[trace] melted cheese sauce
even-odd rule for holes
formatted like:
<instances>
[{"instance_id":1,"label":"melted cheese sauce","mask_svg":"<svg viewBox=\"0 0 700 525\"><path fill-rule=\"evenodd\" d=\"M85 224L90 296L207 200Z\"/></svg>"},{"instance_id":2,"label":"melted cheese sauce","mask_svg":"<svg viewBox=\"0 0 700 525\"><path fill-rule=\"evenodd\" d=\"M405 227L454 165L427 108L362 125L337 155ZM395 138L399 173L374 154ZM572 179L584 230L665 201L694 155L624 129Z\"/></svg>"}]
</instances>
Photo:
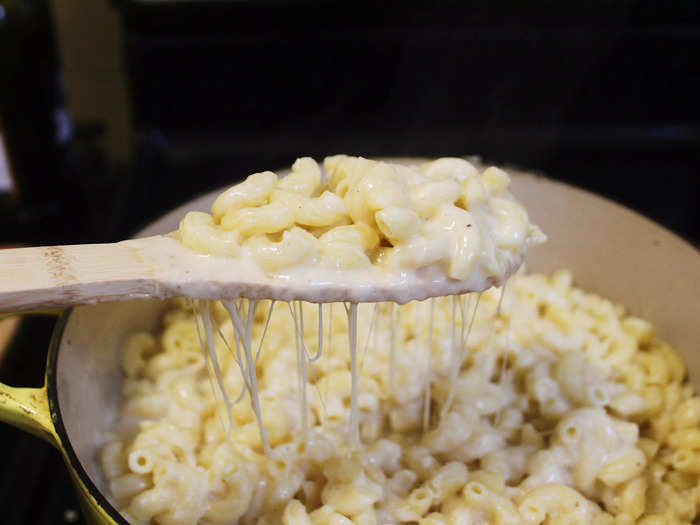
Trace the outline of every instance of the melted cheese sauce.
<instances>
[{"instance_id":1,"label":"melted cheese sauce","mask_svg":"<svg viewBox=\"0 0 700 525\"><path fill-rule=\"evenodd\" d=\"M446 296L482 290L502 284L503 280L487 274L483 269L476 268L466 280L454 280L446 276L441 265L433 264L416 269L406 269L396 272L388 272L382 268L370 267L362 269L335 270L312 264L287 269L275 274L267 274L250 258L242 255L235 259L211 255L200 254L186 248L175 237L159 236L121 242L137 252L142 260L153 268L158 277L160 289L156 295L164 297L178 297L182 296L213 299L273 299L287 302L297 300L316 303L343 302L393 302L405 304L413 300L421 301L431 297ZM515 272L524 260L525 253L513 253L504 258L504 279Z\"/></svg>"},{"instance_id":2,"label":"melted cheese sauce","mask_svg":"<svg viewBox=\"0 0 700 525\"><path fill-rule=\"evenodd\" d=\"M480 173L464 159L441 159L422 165L408 166L340 155L326 158L324 171L310 158L298 159L287 178L279 178L271 172L251 175L246 181L225 191L214 203L211 215L195 212L186 215L174 237L129 242L150 262L163 271L163 287L170 293L206 298L303 300L313 302L367 302L392 301L403 304L409 301L481 290L500 284L520 266L529 247L544 242L545 236L529 220L526 212L508 191L509 177L504 171L492 167ZM334 202L330 213L326 201Z\"/></svg>"}]
</instances>

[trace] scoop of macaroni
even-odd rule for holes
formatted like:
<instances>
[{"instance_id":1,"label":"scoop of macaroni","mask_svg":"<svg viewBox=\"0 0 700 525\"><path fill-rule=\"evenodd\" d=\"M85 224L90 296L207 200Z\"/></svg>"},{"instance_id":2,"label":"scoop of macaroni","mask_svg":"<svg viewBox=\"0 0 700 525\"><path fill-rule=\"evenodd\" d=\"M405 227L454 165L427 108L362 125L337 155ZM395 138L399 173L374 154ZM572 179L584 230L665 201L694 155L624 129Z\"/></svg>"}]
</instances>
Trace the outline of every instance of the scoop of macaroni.
<instances>
[{"instance_id":1,"label":"scoop of macaroni","mask_svg":"<svg viewBox=\"0 0 700 525\"><path fill-rule=\"evenodd\" d=\"M240 301L228 307L216 302L173 300L157 332L131 334L122 351L122 407L100 453L111 498L130 522L166 525L224 524L303 525L629 524L649 525L691 523L697 514L700 473L700 399L685 381L685 367L671 347L656 338L649 322L625 314L622 307L573 287L571 273L560 271L550 275L514 275L504 295L494 288L478 295L439 298L398 306L392 303L363 304L346 316L345 305ZM357 415L352 413L351 337L353 324L358 328ZM243 198L234 192L214 212L225 217L231 201L263 204L264 198L245 191ZM278 182L298 192L310 186L302 176ZM358 440L350 436L352 417L358 418ZM257 409L251 398L253 379L260 395ZM239 328L232 325L229 307L242 314L233 317ZM256 410L262 417L264 433L256 422ZM242 345L253 359L242 358Z\"/></svg>"},{"instance_id":2,"label":"scoop of macaroni","mask_svg":"<svg viewBox=\"0 0 700 525\"><path fill-rule=\"evenodd\" d=\"M189 212L181 222L179 230L181 243L197 252L254 261L268 275L286 274L293 269L322 269L355 273L356 279L376 274L395 274L431 267L452 280L465 281L473 277L475 291L500 283L519 266L528 247L543 242L545 236L529 220L525 210L508 191L510 177L502 170L491 166L481 174L470 162L457 158L443 158L420 165L405 165L339 155L325 158L323 170L311 157L297 159L286 177L280 178L273 172L256 173L219 195L209 213Z\"/></svg>"}]
</instances>

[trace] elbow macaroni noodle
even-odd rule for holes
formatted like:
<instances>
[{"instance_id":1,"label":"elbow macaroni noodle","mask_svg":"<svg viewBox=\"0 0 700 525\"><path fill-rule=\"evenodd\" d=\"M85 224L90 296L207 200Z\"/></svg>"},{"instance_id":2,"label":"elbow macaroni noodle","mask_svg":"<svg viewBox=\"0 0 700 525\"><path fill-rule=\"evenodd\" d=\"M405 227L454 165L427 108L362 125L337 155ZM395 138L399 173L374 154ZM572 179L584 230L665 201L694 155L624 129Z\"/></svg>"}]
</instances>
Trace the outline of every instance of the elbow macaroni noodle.
<instances>
[{"instance_id":1,"label":"elbow macaroni noodle","mask_svg":"<svg viewBox=\"0 0 700 525\"><path fill-rule=\"evenodd\" d=\"M121 411L102 448L101 460L112 498L130 522L169 525L228 523L271 525L380 525L402 523L425 525L556 524L653 525L691 523L696 517L700 492L700 399L685 382L684 364L669 346L656 338L649 322L626 315L621 306L573 287L570 272L559 271L549 276L519 273L510 279L504 297L494 288L480 295L445 297L400 306L388 303L362 304L345 316L343 303L319 305L240 301L234 304L198 301L195 310L183 300L171 301L158 332L131 334L121 353L123 380ZM373 192L387 167L348 158L327 160L330 190L345 202L346 213L333 215L334 198L318 202L318 209L332 217L333 226L298 226L313 220L297 215L278 241L256 232L235 247L259 243L274 268L275 248L288 240L295 262L314 257L336 265L372 263L373 250L418 245L416 233L457 213L440 198L476 201L507 186L507 179L496 169L478 176L468 166L441 159L418 170L393 168L399 175ZM299 159L291 176L280 181L270 172L255 175L256 183L224 193L213 207L213 218L193 222L212 229L200 246L230 250L211 221L244 221L239 209L273 204L272 191L286 191L296 199L316 199L321 172L312 160ZM353 398L348 322L357 320L357 444L350 440ZM503 247L523 238L519 225L504 227L494 242ZM438 182L408 192L398 189L408 181L432 177ZM258 413L252 398L252 380L257 381ZM466 181L479 189L460 193ZM298 248L307 239L315 248ZM433 255L423 246L423 261ZM407 199L422 203L409 209ZM362 199L347 195L364 191Z\"/></svg>"},{"instance_id":2,"label":"elbow macaroni noodle","mask_svg":"<svg viewBox=\"0 0 700 525\"><path fill-rule=\"evenodd\" d=\"M392 275L433 266L449 279L465 282L476 271L479 276L479 289L501 283L520 263L529 246L543 242L545 236L529 220L525 209L514 200L508 189L510 177L503 171L492 166L480 174L468 161L457 158L445 158L419 165L409 166L340 155L325 158L323 170L311 157L300 158L293 165L290 174L282 178L269 171L254 174L221 194L212 205L211 214L190 211L181 222L179 232L181 243L196 252L253 261L269 276L283 275L295 268L324 268L337 271L358 270L365 276L368 269Z\"/></svg>"}]
</instances>

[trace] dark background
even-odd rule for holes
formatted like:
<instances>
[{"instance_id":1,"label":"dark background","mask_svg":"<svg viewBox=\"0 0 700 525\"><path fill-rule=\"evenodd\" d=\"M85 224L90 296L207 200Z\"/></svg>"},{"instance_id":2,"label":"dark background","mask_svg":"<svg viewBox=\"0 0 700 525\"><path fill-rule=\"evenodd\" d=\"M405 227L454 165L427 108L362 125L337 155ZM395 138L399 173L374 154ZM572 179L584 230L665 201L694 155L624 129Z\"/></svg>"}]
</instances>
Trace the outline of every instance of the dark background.
<instances>
[{"instance_id":1,"label":"dark background","mask_svg":"<svg viewBox=\"0 0 700 525\"><path fill-rule=\"evenodd\" d=\"M45 1L0 2L0 119L18 191L0 202L0 243L37 244L106 241L124 238L174 205L258 171L289 165L297 156L351 153L372 156L482 155L487 161L534 170L606 195L645 214L695 243L700 242L700 103L700 2L598 2L593 8L562 2L399 3L209 2L147 3L114 1L107 7L119 31L114 53L95 51L95 63L123 71L122 77L99 82L102 71L80 78L64 62L67 38L75 48L99 46L100 20L62 13ZM0 435L7 445L0 486L0 509L7 524L65 523L64 510L76 506L58 454L35 439L2 426ZM0 365L0 379L20 385L41 383L42 359L52 320L26 321L7 358ZM105 102L104 116L97 109L87 118L78 118L89 97L79 90L90 83L90 101L107 101L116 88L126 101L124 108ZM127 125L114 125L114 112L123 117ZM40 488L46 497L38 501L32 491Z\"/></svg>"}]
</instances>

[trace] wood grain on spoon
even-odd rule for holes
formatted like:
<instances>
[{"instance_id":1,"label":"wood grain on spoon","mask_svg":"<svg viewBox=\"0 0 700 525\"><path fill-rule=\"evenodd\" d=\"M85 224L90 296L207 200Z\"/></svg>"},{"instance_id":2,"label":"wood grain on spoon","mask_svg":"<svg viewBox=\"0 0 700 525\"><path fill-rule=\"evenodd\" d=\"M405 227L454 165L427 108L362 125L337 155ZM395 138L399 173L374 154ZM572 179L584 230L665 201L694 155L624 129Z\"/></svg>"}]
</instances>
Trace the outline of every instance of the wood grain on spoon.
<instances>
[{"instance_id":1,"label":"wood grain on spoon","mask_svg":"<svg viewBox=\"0 0 700 525\"><path fill-rule=\"evenodd\" d=\"M0 250L0 312L17 312L55 308L76 304L120 300L131 297L149 297L157 294L157 285L154 279L153 268L142 260L140 251L123 243L20 248Z\"/></svg>"}]
</instances>

